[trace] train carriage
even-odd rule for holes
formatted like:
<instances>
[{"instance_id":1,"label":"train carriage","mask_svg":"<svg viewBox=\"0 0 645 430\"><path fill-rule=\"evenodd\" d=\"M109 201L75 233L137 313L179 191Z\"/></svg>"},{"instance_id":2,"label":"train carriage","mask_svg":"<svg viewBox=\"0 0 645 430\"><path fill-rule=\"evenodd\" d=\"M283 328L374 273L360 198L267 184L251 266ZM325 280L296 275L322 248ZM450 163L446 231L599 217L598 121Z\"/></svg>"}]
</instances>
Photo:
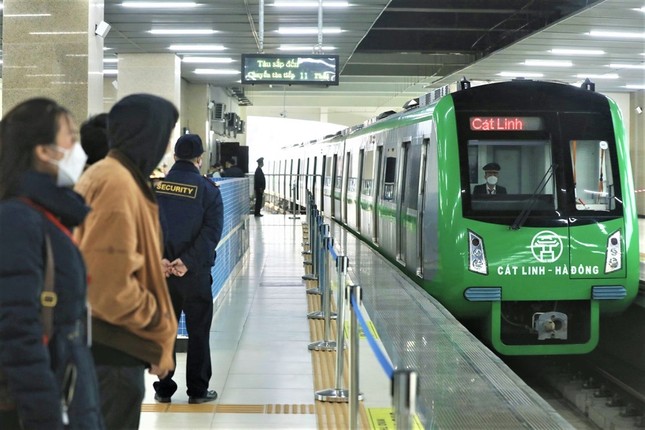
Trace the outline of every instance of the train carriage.
<instances>
[{"instance_id":1,"label":"train carriage","mask_svg":"<svg viewBox=\"0 0 645 430\"><path fill-rule=\"evenodd\" d=\"M369 122L322 143L325 160L323 196L325 214L341 222L389 258L501 354L576 354L589 352L597 345L602 314L622 312L637 295L639 271L638 234L627 142L620 112L613 101L592 91L561 84L521 80L469 88L441 97L437 102ZM492 163L498 165L499 193L480 194L486 178L482 167ZM308 145L302 149L309 152L318 145Z\"/></svg>"}]
</instances>

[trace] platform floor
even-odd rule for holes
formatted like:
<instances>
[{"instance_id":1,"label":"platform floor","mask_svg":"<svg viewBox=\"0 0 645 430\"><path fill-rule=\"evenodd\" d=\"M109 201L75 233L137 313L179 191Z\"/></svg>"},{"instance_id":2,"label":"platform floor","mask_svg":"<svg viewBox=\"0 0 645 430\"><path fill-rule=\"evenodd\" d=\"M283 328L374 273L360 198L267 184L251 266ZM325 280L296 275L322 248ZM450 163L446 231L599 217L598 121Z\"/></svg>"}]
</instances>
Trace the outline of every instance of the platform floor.
<instances>
[{"instance_id":1,"label":"platform floor","mask_svg":"<svg viewBox=\"0 0 645 430\"><path fill-rule=\"evenodd\" d=\"M311 353L307 347L319 334L305 314L311 310L312 300L305 292L302 246L302 220L291 220L282 214L250 219L251 248L214 316L211 340L213 371L210 388L220 393L216 402L200 405L188 405L185 390L185 354L178 354L177 382L180 388L169 405L154 402L153 377L148 375L140 429L346 429L347 404L322 404L314 400L314 391L320 387L320 366L333 368L334 352ZM576 427L568 423L444 310L416 287L397 273L391 265L349 234L332 225L338 250L350 257L350 281L366 287L364 306L390 359L394 364L417 368L421 375L419 408L422 427L430 429L564 429ZM365 397L360 428L394 429L390 414L390 383L365 340L360 341L360 388ZM311 358L323 353L324 360Z\"/></svg>"}]
</instances>

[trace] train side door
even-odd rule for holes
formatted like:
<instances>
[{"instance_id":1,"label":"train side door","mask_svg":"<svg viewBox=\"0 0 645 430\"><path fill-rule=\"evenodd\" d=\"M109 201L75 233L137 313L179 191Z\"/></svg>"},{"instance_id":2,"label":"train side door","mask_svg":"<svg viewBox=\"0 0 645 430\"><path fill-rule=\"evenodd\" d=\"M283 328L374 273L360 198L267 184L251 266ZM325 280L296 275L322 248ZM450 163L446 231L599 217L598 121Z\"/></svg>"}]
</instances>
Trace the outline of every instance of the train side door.
<instances>
[{"instance_id":1,"label":"train side door","mask_svg":"<svg viewBox=\"0 0 645 430\"><path fill-rule=\"evenodd\" d=\"M337 185L336 186L337 179L336 170L337 172L338 155L334 153L331 169L331 192L330 199L331 203L330 208L330 217L334 217L336 210L336 203L335 192Z\"/></svg>"},{"instance_id":2,"label":"train side door","mask_svg":"<svg viewBox=\"0 0 645 430\"><path fill-rule=\"evenodd\" d=\"M322 157L322 161L320 169L320 175L321 175L319 187L320 187L319 204L318 210L323 213L325 209L325 194L324 192L326 171L327 165L327 156L323 155Z\"/></svg>"},{"instance_id":3,"label":"train side door","mask_svg":"<svg viewBox=\"0 0 645 430\"><path fill-rule=\"evenodd\" d=\"M381 192L381 181L383 157L383 146L377 146L376 151L376 161L374 164L373 179L374 177L373 197L374 205L372 213L373 236L372 241L375 245L379 245L379 204Z\"/></svg>"},{"instance_id":4,"label":"train side door","mask_svg":"<svg viewBox=\"0 0 645 430\"><path fill-rule=\"evenodd\" d=\"M356 226L357 232L361 233L361 213L362 197L363 187L362 183L363 179L363 169L365 153L365 149L361 149L359 153L358 168L358 176L356 186Z\"/></svg>"},{"instance_id":5,"label":"train side door","mask_svg":"<svg viewBox=\"0 0 645 430\"><path fill-rule=\"evenodd\" d=\"M406 259L406 254L403 240L406 236L406 224L407 212L405 209L405 205L406 189L405 185L407 181L408 153L410 145L410 141L407 142L403 142L399 149L399 160L401 160L398 167L397 177L396 210L396 227L395 231L396 237L396 256L398 262L405 265Z\"/></svg>"},{"instance_id":6,"label":"train side door","mask_svg":"<svg viewBox=\"0 0 645 430\"><path fill-rule=\"evenodd\" d=\"M423 277L423 263L424 259L423 246L423 236L425 197L425 188L427 164L427 159L426 161L429 139L425 138L422 143L419 176L419 182L417 200L417 206L418 210L417 217L417 240L418 264L416 272L417 276Z\"/></svg>"},{"instance_id":7,"label":"train side door","mask_svg":"<svg viewBox=\"0 0 645 430\"><path fill-rule=\"evenodd\" d=\"M346 155L344 160L343 179L341 193L341 201L342 207L341 218L343 222L347 224L348 220L348 196L350 176L351 153L346 151Z\"/></svg>"}]
</instances>

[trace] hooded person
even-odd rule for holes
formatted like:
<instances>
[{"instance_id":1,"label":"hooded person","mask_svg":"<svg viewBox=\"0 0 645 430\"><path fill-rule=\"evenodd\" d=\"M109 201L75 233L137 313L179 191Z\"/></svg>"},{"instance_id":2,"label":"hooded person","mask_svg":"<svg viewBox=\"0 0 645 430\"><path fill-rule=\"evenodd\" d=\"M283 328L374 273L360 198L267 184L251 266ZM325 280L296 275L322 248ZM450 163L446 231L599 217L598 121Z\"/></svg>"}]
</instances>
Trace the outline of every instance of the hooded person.
<instances>
[{"instance_id":1,"label":"hooded person","mask_svg":"<svg viewBox=\"0 0 645 430\"><path fill-rule=\"evenodd\" d=\"M150 373L163 377L174 368L173 349L177 325L162 266L162 249L158 205L149 184L149 177L164 155L178 117L177 109L167 100L149 94L135 94L124 98L114 105L108 116L108 135L110 150L107 156L87 169L76 186L76 191L85 197L87 203L92 209L84 224L74 232L86 262L89 276L88 297L92 310L93 351L100 388L101 406L107 429L139 428L141 404L145 393L144 368L149 368Z\"/></svg>"}]
</instances>

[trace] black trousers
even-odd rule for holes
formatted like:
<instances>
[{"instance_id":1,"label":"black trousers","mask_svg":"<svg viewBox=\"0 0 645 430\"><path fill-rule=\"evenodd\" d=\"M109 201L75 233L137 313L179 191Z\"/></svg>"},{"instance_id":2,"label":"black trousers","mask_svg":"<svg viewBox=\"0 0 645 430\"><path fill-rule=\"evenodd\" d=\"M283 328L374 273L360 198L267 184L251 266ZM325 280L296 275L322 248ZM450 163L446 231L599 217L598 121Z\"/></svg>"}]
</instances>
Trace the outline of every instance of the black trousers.
<instances>
[{"instance_id":1,"label":"black trousers","mask_svg":"<svg viewBox=\"0 0 645 430\"><path fill-rule=\"evenodd\" d=\"M255 188L255 203L254 214L259 216L260 212L260 211L263 206L263 197L264 189L259 188Z\"/></svg>"},{"instance_id":2,"label":"black trousers","mask_svg":"<svg viewBox=\"0 0 645 430\"><path fill-rule=\"evenodd\" d=\"M208 388L212 372L210 352L210 331L213 315L213 303L211 287L212 281L210 270L191 274L189 270L184 277L171 276L168 280L169 290L175 314L179 320L182 310L186 317L186 327L189 335L187 353L186 376L187 394L191 397L201 397L205 395ZM156 393L163 397L171 397L177 389L177 385L172 379L174 372L170 372L167 377L153 384Z\"/></svg>"},{"instance_id":3,"label":"black trousers","mask_svg":"<svg viewBox=\"0 0 645 430\"><path fill-rule=\"evenodd\" d=\"M101 409L107 430L135 430L139 428L141 408L145 392L144 377L145 368L143 364L138 366L102 365L96 364L96 370L100 393Z\"/></svg>"}]
</instances>

